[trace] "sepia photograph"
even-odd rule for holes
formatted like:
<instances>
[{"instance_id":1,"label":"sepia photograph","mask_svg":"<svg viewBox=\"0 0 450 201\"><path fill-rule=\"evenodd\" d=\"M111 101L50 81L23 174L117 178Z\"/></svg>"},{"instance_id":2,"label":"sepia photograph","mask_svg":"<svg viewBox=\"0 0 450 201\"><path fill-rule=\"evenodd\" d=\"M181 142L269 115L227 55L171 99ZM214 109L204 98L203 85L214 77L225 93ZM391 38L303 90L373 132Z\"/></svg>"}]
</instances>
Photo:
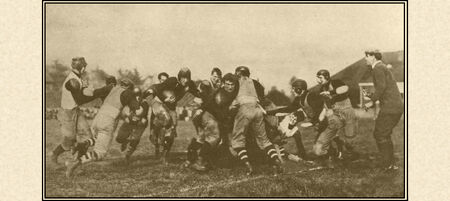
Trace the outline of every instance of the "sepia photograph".
<instances>
[{"instance_id":1,"label":"sepia photograph","mask_svg":"<svg viewBox=\"0 0 450 201\"><path fill-rule=\"evenodd\" d=\"M204 2L42 1L43 86L44 106L42 151L43 179L43 199L100 198L132 199L173 198L198 199L208 198L313 199L389 199L404 200L408 198L407 82L408 62L407 1L377 2L362 1L350 2L328 2L318 1L296 2Z\"/></svg>"}]
</instances>

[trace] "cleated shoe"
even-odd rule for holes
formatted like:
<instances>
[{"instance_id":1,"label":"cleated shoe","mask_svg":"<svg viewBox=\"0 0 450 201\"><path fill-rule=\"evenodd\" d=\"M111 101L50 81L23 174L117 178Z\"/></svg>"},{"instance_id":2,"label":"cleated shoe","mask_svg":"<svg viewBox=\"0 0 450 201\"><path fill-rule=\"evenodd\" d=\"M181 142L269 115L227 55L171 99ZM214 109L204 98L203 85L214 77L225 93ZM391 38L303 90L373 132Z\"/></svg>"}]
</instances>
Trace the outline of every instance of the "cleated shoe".
<instances>
[{"instance_id":1,"label":"cleated shoe","mask_svg":"<svg viewBox=\"0 0 450 201\"><path fill-rule=\"evenodd\" d=\"M284 172L281 162L282 161L276 160L272 166L273 171L273 175L276 176L277 176L282 173Z\"/></svg>"},{"instance_id":2,"label":"cleated shoe","mask_svg":"<svg viewBox=\"0 0 450 201\"><path fill-rule=\"evenodd\" d=\"M194 163L193 163L190 167L195 170L201 172L202 172L206 171L206 167L198 162Z\"/></svg>"},{"instance_id":3,"label":"cleated shoe","mask_svg":"<svg viewBox=\"0 0 450 201\"><path fill-rule=\"evenodd\" d=\"M395 171L399 169L399 167L393 164L389 165L389 166L385 168L385 171L390 172L391 171Z\"/></svg>"},{"instance_id":4,"label":"cleated shoe","mask_svg":"<svg viewBox=\"0 0 450 201\"><path fill-rule=\"evenodd\" d=\"M191 166L193 164L188 160L187 160L182 164L182 168L187 168Z\"/></svg>"}]
</instances>

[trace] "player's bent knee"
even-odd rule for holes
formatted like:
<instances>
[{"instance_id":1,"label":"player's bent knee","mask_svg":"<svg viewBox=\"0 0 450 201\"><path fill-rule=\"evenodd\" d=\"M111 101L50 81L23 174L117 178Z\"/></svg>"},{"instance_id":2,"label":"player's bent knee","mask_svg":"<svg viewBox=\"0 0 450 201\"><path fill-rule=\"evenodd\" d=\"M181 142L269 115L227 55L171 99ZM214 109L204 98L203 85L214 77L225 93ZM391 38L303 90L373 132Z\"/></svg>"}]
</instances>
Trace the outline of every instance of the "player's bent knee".
<instances>
[{"instance_id":1,"label":"player's bent knee","mask_svg":"<svg viewBox=\"0 0 450 201\"><path fill-rule=\"evenodd\" d=\"M140 141L139 139L133 139L131 140L130 140L129 144L132 148L136 148Z\"/></svg>"},{"instance_id":2,"label":"player's bent knee","mask_svg":"<svg viewBox=\"0 0 450 201\"><path fill-rule=\"evenodd\" d=\"M74 137L70 137L64 136L63 141L61 144L62 146L65 150L69 150L74 146L76 142L76 138Z\"/></svg>"},{"instance_id":3,"label":"player's bent knee","mask_svg":"<svg viewBox=\"0 0 450 201\"><path fill-rule=\"evenodd\" d=\"M126 140L126 138L117 136L116 138L116 142L120 143L124 143Z\"/></svg>"},{"instance_id":4,"label":"player's bent knee","mask_svg":"<svg viewBox=\"0 0 450 201\"><path fill-rule=\"evenodd\" d=\"M313 145L313 153L317 156L321 156L326 154L326 150L324 150L324 146L321 144L317 144Z\"/></svg>"}]
</instances>

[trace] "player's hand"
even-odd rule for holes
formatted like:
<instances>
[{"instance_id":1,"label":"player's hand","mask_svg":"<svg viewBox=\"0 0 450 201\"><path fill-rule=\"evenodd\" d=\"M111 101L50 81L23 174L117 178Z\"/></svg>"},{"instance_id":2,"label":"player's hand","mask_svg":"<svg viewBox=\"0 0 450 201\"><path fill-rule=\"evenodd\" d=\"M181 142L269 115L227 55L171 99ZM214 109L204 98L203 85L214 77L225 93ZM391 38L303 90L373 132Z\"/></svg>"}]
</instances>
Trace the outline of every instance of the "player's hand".
<instances>
[{"instance_id":1,"label":"player's hand","mask_svg":"<svg viewBox=\"0 0 450 201\"><path fill-rule=\"evenodd\" d=\"M323 109L319 115L318 119L321 123L325 118L326 116L326 108L323 108Z\"/></svg>"},{"instance_id":2,"label":"player's hand","mask_svg":"<svg viewBox=\"0 0 450 201\"><path fill-rule=\"evenodd\" d=\"M320 95L327 98L331 98L331 95L329 91L324 91L320 93Z\"/></svg>"},{"instance_id":3,"label":"player's hand","mask_svg":"<svg viewBox=\"0 0 450 201\"><path fill-rule=\"evenodd\" d=\"M202 99L197 97L196 97L193 99L194 103L199 104L199 105L203 103Z\"/></svg>"},{"instance_id":4,"label":"player's hand","mask_svg":"<svg viewBox=\"0 0 450 201\"><path fill-rule=\"evenodd\" d=\"M174 96L170 96L168 97L163 101L166 103L167 103L171 104L175 102L175 97Z\"/></svg>"},{"instance_id":5,"label":"player's hand","mask_svg":"<svg viewBox=\"0 0 450 201\"><path fill-rule=\"evenodd\" d=\"M140 118L138 116L134 115L131 117L131 121L136 122L140 120Z\"/></svg>"},{"instance_id":6,"label":"player's hand","mask_svg":"<svg viewBox=\"0 0 450 201\"><path fill-rule=\"evenodd\" d=\"M295 125L297 123L297 119L296 115L292 114L290 114L289 117L289 124L291 125Z\"/></svg>"},{"instance_id":7,"label":"player's hand","mask_svg":"<svg viewBox=\"0 0 450 201\"><path fill-rule=\"evenodd\" d=\"M374 106L374 105L372 101L371 101L367 103L365 103L363 107L365 111L367 111Z\"/></svg>"},{"instance_id":8,"label":"player's hand","mask_svg":"<svg viewBox=\"0 0 450 201\"><path fill-rule=\"evenodd\" d=\"M144 110L142 106L139 106L139 110L138 108L135 112L135 114L138 116L142 114Z\"/></svg>"},{"instance_id":9,"label":"player's hand","mask_svg":"<svg viewBox=\"0 0 450 201\"><path fill-rule=\"evenodd\" d=\"M303 124L302 122L300 126L304 128L307 128L312 126L314 125L310 122L304 122Z\"/></svg>"},{"instance_id":10,"label":"player's hand","mask_svg":"<svg viewBox=\"0 0 450 201\"><path fill-rule=\"evenodd\" d=\"M85 89L84 87L82 91L83 95L92 97L93 95L94 97L94 88L90 87L86 87Z\"/></svg>"},{"instance_id":11,"label":"player's hand","mask_svg":"<svg viewBox=\"0 0 450 201\"><path fill-rule=\"evenodd\" d=\"M194 116L196 116L200 115L203 111L202 109L197 109L194 114Z\"/></svg>"},{"instance_id":12,"label":"player's hand","mask_svg":"<svg viewBox=\"0 0 450 201\"><path fill-rule=\"evenodd\" d=\"M141 124L139 125L145 126L147 123L147 119L146 118L142 118L139 123Z\"/></svg>"}]
</instances>

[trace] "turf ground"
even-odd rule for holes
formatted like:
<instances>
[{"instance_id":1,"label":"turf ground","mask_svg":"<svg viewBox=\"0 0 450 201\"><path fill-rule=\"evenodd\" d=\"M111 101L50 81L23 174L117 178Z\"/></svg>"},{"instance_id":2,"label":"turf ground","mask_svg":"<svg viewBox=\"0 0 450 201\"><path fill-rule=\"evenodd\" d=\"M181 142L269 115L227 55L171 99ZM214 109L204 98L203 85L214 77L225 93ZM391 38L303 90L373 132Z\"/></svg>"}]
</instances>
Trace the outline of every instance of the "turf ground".
<instances>
[{"instance_id":1,"label":"turf ground","mask_svg":"<svg viewBox=\"0 0 450 201\"><path fill-rule=\"evenodd\" d=\"M137 150L130 165L125 165L118 143L113 142L106 160L93 164L82 166L73 180L67 180L64 175L64 170L51 165L48 161L51 151L61 140L57 120L46 120L46 132L45 153L46 157L45 182L45 197L52 197L404 197L404 127L403 118L396 127L392 136L395 146L395 154L400 169L396 172L385 172L375 167L374 159L377 151L372 134L374 123L371 117L361 117L360 122L360 133L357 137L358 145L357 150L362 153L362 159L346 165L339 165L333 169L320 169L306 164L287 161L285 165L285 173L277 176L271 176L269 167L265 165L256 166L257 173L253 176L245 176L244 167L238 165L227 168L217 168L206 173L199 173L181 167L185 157L185 151L189 141L195 134L192 123L180 121L178 128L178 136L175 142L168 166L162 165L153 155L154 151L148 139L149 134L148 129L144 134ZM310 151L315 135L312 129L302 130L305 148ZM293 141L289 141L286 147L288 151L295 152L295 146ZM60 158L60 162L70 158L70 153L65 153Z\"/></svg>"}]
</instances>

